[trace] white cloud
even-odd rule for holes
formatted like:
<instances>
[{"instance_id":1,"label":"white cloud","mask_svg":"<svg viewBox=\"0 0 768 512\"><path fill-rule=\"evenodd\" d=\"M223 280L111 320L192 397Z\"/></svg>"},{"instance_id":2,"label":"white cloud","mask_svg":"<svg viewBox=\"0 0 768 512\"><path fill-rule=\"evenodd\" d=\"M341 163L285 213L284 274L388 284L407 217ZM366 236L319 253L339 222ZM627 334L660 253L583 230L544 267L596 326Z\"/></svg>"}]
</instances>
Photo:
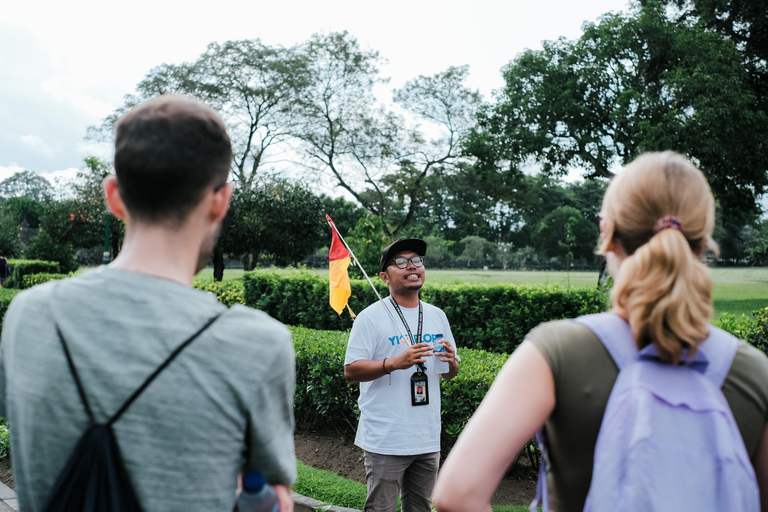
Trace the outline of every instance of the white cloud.
<instances>
[{"instance_id":1,"label":"white cloud","mask_svg":"<svg viewBox=\"0 0 768 512\"><path fill-rule=\"evenodd\" d=\"M77 172L80 170L76 168L70 168L68 169L60 170L44 173L40 173L41 176L45 178L55 186L61 183L65 183L74 180L77 176Z\"/></svg>"},{"instance_id":2,"label":"white cloud","mask_svg":"<svg viewBox=\"0 0 768 512\"><path fill-rule=\"evenodd\" d=\"M45 156L50 158L54 157L55 153L53 149L47 144L39 136L33 135L24 135L18 138L26 145L30 148L41 153Z\"/></svg>"},{"instance_id":3,"label":"white cloud","mask_svg":"<svg viewBox=\"0 0 768 512\"><path fill-rule=\"evenodd\" d=\"M10 166L4 166L0 165L0 182L8 178L14 174L20 172L24 171L24 169L13 162Z\"/></svg>"}]
</instances>

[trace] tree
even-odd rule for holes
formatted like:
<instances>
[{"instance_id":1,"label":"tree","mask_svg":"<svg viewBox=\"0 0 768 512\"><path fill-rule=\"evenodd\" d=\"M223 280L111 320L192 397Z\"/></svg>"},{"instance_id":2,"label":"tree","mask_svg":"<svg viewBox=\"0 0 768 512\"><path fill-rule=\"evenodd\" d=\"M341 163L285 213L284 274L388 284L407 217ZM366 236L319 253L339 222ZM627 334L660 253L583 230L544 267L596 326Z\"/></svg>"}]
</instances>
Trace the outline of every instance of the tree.
<instances>
[{"instance_id":1,"label":"tree","mask_svg":"<svg viewBox=\"0 0 768 512\"><path fill-rule=\"evenodd\" d=\"M383 249L392 241L384 233L382 219L379 217L369 214L360 218L349 237L345 237L347 242L365 271L369 277L378 275L380 271L380 262ZM350 275L363 278L362 273L356 265L350 265Z\"/></svg>"},{"instance_id":2,"label":"tree","mask_svg":"<svg viewBox=\"0 0 768 512\"><path fill-rule=\"evenodd\" d=\"M20 234L19 225L11 215L0 215L0 248L3 252L6 258L16 258L21 256L22 252L22 247L20 239Z\"/></svg>"},{"instance_id":3,"label":"tree","mask_svg":"<svg viewBox=\"0 0 768 512\"><path fill-rule=\"evenodd\" d=\"M320 198L311 193L305 186L285 180L272 179L258 181L250 189L236 188L231 205L233 212L232 220L222 233L218 245L223 252L239 256L246 270L253 269L262 255L270 255L279 264L296 263L310 254L324 242L326 237L324 216Z\"/></svg>"},{"instance_id":4,"label":"tree","mask_svg":"<svg viewBox=\"0 0 768 512\"><path fill-rule=\"evenodd\" d=\"M104 120L101 127L91 128L90 135L98 137L111 136L114 123L120 115L137 104L165 93L175 93L194 97L213 107L222 115L232 140L233 150L232 172L237 183L246 190L255 183L257 172L264 164L270 148L286 139L293 118L292 113L297 92L306 82L306 60L293 49L265 46L259 39L209 43L206 51L193 63L163 64L155 68L138 84L136 94L126 96L125 104Z\"/></svg>"},{"instance_id":5,"label":"tree","mask_svg":"<svg viewBox=\"0 0 768 512\"><path fill-rule=\"evenodd\" d=\"M726 215L746 221L760 212L755 199L768 187L768 152L755 148L765 148L768 141L768 116L757 107L757 99L734 43L719 34L694 26L676 24L666 19L664 8L651 2L629 15L607 14L597 23L585 25L584 33L577 41L561 40L544 42L542 50L527 50L503 69L506 85L495 104L484 106L466 149L477 158L481 168L510 173L533 160L548 174L561 175L575 168L584 169L586 178L611 177L614 166L626 164L644 151L673 149L689 156L706 175Z\"/></svg>"},{"instance_id":6,"label":"tree","mask_svg":"<svg viewBox=\"0 0 768 512\"><path fill-rule=\"evenodd\" d=\"M568 266L571 259L584 259L589 260L593 259L599 233L598 229L595 224L585 219L581 212L575 208L568 206L561 206L544 217L538 228L538 235L542 252L547 257L565 257Z\"/></svg>"},{"instance_id":7,"label":"tree","mask_svg":"<svg viewBox=\"0 0 768 512\"><path fill-rule=\"evenodd\" d=\"M430 174L438 171L459 157L459 146L464 133L473 119L475 105L479 102L479 95L462 85L469 71L466 67L452 68L431 77L421 76L409 82L394 95L394 101L412 118L429 123L441 134L430 140L416 127L407 127L406 119L376 105L373 87L386 81L378 75L382 60L377 52L362 48L353 36L343 33L315 34L304 47L310 69L311 85L301 91L297 112L299 121L294 127L293 135L299 141L305 164L311 169L330 176L334 183L346 190L369 211L382 219L385 234L394 239L411 222L425 195L425 181Z\"/></svg>"},{"instance_id":8,"label":"tree","mask_svg":"<svg viewBox=\"0 0 768 512\"><path fill-rule=\"evenodd\" d=\"M463 238L463 239L459 242L465 246L461 254L457 259L459 261L467 261L467 267L471 267L473 262L477 265L482 265L487 261L493 258L494 247L492 243L482 237L476 236L471 236Z\"/></svg>"},{"instance_id":9,"label":"tree","mask_svg":"<svg viewBox=\"0 0 768 512\"><path fill-rule=\"evenodd\" d=\"M49 181L43 177L33 172L25 170L14 174L0 183L0 197L5 198L24 197L38 201L45 201L52 197L53 188Z\"/></svg>"}]
</instances>

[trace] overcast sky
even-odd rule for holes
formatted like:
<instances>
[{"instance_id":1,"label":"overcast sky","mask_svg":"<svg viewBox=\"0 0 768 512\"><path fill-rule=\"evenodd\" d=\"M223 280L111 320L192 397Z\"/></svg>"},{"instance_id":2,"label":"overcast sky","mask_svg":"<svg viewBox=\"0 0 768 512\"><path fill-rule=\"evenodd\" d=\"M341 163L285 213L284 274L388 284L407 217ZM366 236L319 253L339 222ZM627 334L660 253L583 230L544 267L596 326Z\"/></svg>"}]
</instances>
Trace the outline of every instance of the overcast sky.
<instances>
[{"instance_id":1,"label":"overcast sky","mask_svg":"<svg viewBox=\"0 0 768 512\"><path fill-rule=\"evenodd\" d=\"M289 46L307 39L314 32L347 30L365 46L378 51L389 62L381 75L391 77L391 89L416 76L433 74L452 65L470 65L469 85L489 99L492 91L502 86L500 68L526 48L539 48L542 40L579 37L584 21L594 21L603 13L627 9L627 0L477 0L473 2L448 0L392 0L385 2L322 0L179 2L138 0L121 2L75 0L67 2L45 0L41 2L5 2L0 13L0 180L21 169L67 177L90 154L111 158L108 151L84 140L87 126L94 125L123 103L123 95L133 92L136 84L154 67L163 63L179 63L196 59L211 41L258 38L267 44Z\"/></svg>"}]
</instances>

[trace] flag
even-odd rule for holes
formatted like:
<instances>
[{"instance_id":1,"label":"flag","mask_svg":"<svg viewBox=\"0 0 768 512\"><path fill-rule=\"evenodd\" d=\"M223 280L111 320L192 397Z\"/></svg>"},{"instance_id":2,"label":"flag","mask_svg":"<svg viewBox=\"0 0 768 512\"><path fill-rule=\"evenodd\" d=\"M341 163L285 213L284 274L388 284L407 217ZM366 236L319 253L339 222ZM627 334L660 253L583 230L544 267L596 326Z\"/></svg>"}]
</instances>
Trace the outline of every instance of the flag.
<instances>
[{"instance_id":1,"label":"flag","mask_svg":"<svg viewBox=\"0 0 768 512\"><path fill-rule=\"evenodd\" d=\"M332 220L326 215L327 219L332 226L332 240L329 254L330 304L333 309L340 315L346 305L351 294L351 288L347 269L350 263L350 255L343 243L339 238Z\"/></svg>"}]
</instances>

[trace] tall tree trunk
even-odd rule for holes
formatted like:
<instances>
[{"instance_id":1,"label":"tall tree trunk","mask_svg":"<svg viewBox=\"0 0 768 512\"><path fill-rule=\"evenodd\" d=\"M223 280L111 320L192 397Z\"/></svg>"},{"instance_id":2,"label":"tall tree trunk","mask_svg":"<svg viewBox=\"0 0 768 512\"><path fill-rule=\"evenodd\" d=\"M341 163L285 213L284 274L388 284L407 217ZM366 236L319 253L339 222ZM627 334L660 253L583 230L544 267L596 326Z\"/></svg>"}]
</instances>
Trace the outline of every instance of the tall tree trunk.
<instances>
[{"instance_id":1,"label":"tall tree trunk","mask_svg":"<svg viewBox=\"0 0 768 512\"><path fill-rule=\"evenodd\" d=\"M214 281L222 281L224 272L224 257L223 252L219 246L217 245L213 252L213 275Z\"/></svg>"}]
</instances>

